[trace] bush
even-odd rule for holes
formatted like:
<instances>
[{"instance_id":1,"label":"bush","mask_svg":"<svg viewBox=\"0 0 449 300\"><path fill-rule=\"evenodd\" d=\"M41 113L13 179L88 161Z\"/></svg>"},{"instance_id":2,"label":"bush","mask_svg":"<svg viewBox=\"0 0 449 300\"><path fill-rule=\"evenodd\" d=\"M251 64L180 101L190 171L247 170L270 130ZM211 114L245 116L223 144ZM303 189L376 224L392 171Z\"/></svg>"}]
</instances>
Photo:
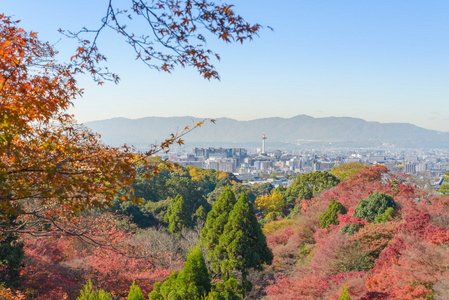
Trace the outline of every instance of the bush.
<instances>
[{"instance_id":1,"label":"bush","mask_svg":"<svg viewBox=\"0 0 449 300\"><path fill-rule=\"evenodd\" d=\"M340 203L336 200L332 200L328 207L328 208L324 214L320 216L320 228L329 228L330 224L336 225L340 224L337 216L339 214L346 214L347 212L346 208Z\"/></svg>"},{"instance_id":2,"label":"bush","mask_svg":"<svg viewBox=\"0 0 449 300\"><path fill-rule=\"evenodd\" d=\"M376 217L381 215L390 207L394 209L395 205L394 199L389 195L382 193L375 192L370 195L365 199L360 201L354 211L353 216L364 219L370 222L374 222Z\"/></svg>"}]
</instances>

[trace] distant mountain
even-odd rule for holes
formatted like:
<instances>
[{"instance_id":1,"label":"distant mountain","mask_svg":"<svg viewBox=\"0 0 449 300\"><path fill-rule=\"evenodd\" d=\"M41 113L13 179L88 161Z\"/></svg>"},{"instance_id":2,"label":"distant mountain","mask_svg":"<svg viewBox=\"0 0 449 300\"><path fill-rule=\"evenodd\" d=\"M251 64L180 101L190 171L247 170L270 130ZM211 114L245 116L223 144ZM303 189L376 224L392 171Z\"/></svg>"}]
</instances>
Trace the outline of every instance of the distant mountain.
<instances>
[{"instance_id":1,"label":"distant mountain","mask_svg":"<svg viewBox=\"0 0 449 300\"><path fill-rule=\"evenodd\" d=\"M390 123L368 122L362 119L346 117L337 117L315 118L305 115L299 115L291 118L281 118L277 117L260 119L248 121L239 121L227 118L218 118L215 125L211 123L207 123L199 129L195 130L185 137L186 141L190 144L240 144L259 143L263 132L267 135L267 143L307 144L314 143L331 143L339 145L377 145L386 143L406 147L428 147L433 148L449 146L449 133L425 129L408 123ZM137 119L118 118L89 122L83 124L96 132L100 133L104 142L111 145L129 144L136 145L146 145L162 141L174 132L202 119L187 116L185 117L149 117Z\"/></svg>"}]
</instances>

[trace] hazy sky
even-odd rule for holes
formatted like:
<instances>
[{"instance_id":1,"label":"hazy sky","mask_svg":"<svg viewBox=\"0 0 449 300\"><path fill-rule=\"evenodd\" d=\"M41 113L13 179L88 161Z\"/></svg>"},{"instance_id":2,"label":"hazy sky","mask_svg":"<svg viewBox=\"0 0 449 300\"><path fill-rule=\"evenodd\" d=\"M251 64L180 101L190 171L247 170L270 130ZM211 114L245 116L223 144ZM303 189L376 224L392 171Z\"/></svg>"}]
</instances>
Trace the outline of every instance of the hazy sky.
<instances>
[{"instance_id":1,"label":"hazy sky","mask_svg":"<svg viewBox=\"0 0 449 300\"><path fill-rule=\"evenodd\" d=\"M223 59L215 64L221 76L221 81L209 81L202 79L194 69L178 69L172 75L151 70L134 60L135 55L120 39L118 35L112 33L103 36L100 45L109 58L108 66L122 78L118 86L111 83L99 87L88 77L79 79L80 86L85 88L85 96L75 101L75 108L71 110L80 122L117 117L136 118L150 116L166 116L227 117L243 120L274 116L291 117L300 114L306 114L314 117L347 116L382 122L407 122L431 129L449 132L449 1L381 0L328 0L276 0L236 0L229 1L246 20L274 27L274 32L266 28L252 43L227 45L210 40L209 44ZM50 0L0 0L0 11L22 21L21 26L28 30L37 31L41 39L56 43L63 59L73 55L73 42L65 39L56 32L58 28L75 30L85 26L98 24L107 4L106 0L72 1Z\"/></svg>"}]
</instances>

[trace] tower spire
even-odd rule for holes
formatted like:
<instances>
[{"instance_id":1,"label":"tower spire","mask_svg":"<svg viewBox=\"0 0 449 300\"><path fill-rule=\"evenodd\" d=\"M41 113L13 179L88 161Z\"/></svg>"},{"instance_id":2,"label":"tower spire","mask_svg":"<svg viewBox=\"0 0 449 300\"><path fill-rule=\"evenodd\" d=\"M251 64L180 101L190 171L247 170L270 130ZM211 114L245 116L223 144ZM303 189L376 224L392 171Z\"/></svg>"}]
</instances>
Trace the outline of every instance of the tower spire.
<instances>
[{"instance_id":1,"label":"tower spire","mask_svg":"<svg viewBox=\"0 0 449 300\"><path fill-rule=\"evenodd\" d=\"M265 140L267 139L265 135L265 133L263 133L262 140L262 154L265 154Z\"/></svg>"}]
</instances>

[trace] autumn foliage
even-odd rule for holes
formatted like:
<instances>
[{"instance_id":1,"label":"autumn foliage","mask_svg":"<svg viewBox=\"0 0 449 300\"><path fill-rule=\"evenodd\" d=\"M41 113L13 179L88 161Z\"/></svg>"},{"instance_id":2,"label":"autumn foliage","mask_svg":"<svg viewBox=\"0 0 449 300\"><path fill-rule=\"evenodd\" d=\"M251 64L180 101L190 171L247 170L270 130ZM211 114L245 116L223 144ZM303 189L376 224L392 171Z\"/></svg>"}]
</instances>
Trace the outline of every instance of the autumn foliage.
<instances>
[{"instance_id":1,"label":"autumn foliage","mask_svg":"<svg viewBox=\"0 0 449 300\"><path fill-rule=\"evenodd\" d=\"M295 222L285 229L267 233L267 240L275 255L276 279L265 289L269 299L339 299L344 288L344 296L353 299L445 299L448 295L447 267L448 259L449 206L446 198L428 196L416 187L408 184L406 179L400 174L391 174L384 166L366 166L332 189L325 192L312 200L301 213L295 217ZM328 228L320 228L320 218L334 200L340 202L347 210L347 214L337 214L338 221L337 225L330 224ZM371 209L368 202L376 198L381 202L385 200L385 206L380 211ZM395 212L376 224L375 217L384 212L388 206L393 207ZM351 226L356 229L352 231L343 230ZM361 206L365 212L361 214Z\"/></svg>"}]
</instances>

